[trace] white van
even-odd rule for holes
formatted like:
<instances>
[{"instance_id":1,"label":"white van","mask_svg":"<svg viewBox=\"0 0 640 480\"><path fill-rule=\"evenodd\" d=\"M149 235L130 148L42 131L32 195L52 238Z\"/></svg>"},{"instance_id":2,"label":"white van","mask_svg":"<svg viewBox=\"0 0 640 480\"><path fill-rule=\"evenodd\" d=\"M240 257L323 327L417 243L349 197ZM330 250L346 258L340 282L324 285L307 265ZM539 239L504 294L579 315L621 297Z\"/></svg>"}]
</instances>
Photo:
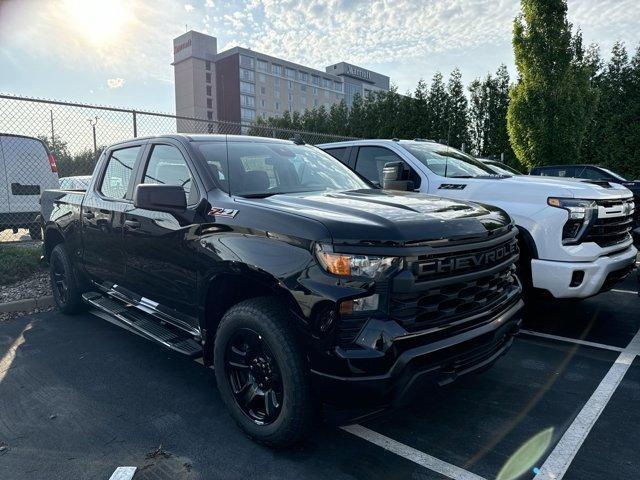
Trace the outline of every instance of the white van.
<instances>
[{"instance_id":1,"label":"white van","mask_svg":"<svg viewBox=\"0 0 640 480\"><path fill-rule=\"evenodd\" d=\"M39 199L41 191L48 189L58 188L58 177L56 160L41 140L31 137L0 133L0 232L5 229L11 229L16 233L18 228L28 228L31 239L41 239L41 230L37 218L40 210Z\"/></svg>"}]
</instances>

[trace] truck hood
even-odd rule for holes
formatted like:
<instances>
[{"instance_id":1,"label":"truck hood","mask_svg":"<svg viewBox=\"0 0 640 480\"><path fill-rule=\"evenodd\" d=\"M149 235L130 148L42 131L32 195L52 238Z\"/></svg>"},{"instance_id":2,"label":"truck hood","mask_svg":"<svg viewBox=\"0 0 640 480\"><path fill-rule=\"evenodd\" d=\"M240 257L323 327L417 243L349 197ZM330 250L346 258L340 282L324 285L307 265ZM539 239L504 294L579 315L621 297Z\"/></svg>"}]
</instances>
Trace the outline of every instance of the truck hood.
<instances>
[{"instance_id":1,"label":"truck hood","mask_svg":"<svg viewBox=\"0 0 640 480\"><path fill-rule=\"evenodd\" d=\"M602 200L626 198L631 196L631 192L622 185L611 183L606 186L599 185L585 180L569 178L553 178L545 176L515 176L499 180L509 186L508 190L511 194L521 188L523 192L526 190L532 193L537 190L545 197L558 197Z\"/></svg>"},{"instance_id":2,"label":"truck hood","mask_svg":"<svg viewBox=\"0 0 640 480\"><path fill-rule=\"evenodd\" d=\"M299 194L278 195L249 201L257 203L263 208L273 209L317 220L326 226L336 244L396 245L424 241L473 237L482 238L489 236L495 230L504 227L510 223L508 215L498 208L484 205L411 192L397 192L371 189L339 192L318 192Z\"/></svg>"}]
</instances>

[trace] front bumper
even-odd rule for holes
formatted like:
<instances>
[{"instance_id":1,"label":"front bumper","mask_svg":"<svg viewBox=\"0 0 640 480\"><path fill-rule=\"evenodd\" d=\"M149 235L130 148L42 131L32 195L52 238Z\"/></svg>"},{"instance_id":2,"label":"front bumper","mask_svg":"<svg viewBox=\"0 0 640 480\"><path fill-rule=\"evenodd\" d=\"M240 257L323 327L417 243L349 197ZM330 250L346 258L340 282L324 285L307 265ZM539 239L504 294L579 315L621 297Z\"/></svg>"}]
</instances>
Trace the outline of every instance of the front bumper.
<instances>
[{"instance_id":1,"label":"front bumper","mask_svg":"<svg viewBox=\"0 0 640 480\"><path fill-rule=\"evenodd\" d=\"M620 252L600 257L590 262L566 262L535 259L531 261L532 278L534 287L547 290L556 298L585 298L596 294L613 286L618 281L622 281L632 269L636 260L637 251L635 247L629 246L628 248ZM570 286L575 272L584 271L584 276L581 282L576 286Z\"/></svg>"},{"instance_id":2,"label":"front bumper","mask_svg":"<svg viewBox=\"0 0 640 480\"><path fill-rule=\"evenodd\" d=\"M349 376L338 376L312 370L312 383L315 391L324 401L331 404L349 407L400 406L412 400L416 394L430 386L443 386L468 373L480 371L490 366L508 350L519 327L521 320L522 300L518 299L507 307L479 326L462 331L451 336L441 336L439 340L430 341L430 335L413 335L406 339L395 340L394 348L401 352L389 370L381 375ZM375 362L375 358L366 358L356 355L351 360L353 366L362 361ZM411 348L403 349L402 342L409 342Z\"/></svg>"}]
</instances>

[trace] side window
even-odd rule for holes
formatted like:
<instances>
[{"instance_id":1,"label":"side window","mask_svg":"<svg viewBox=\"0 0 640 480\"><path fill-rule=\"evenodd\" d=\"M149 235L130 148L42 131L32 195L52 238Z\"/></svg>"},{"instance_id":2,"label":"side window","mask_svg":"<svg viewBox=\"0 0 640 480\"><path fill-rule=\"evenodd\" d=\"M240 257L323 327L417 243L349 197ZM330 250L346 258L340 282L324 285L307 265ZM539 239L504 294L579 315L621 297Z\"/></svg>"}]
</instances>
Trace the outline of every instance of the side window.
<instances>
[{"instance_id":1,"label":"side window","mask_svg":"<svg viewBox=\"0 0 640 480\"><path fill-rule=\"evenodd\" d=\"M579 178L589 179L594 180L610 180L610 176L602 172L598 169L593 167L585 167L581 174L580 173Z\"/></svg>"},{"instance_id":2,"label":"side window","mask_svg":"<svg viewBox=\"0 0 640 480\"><path fill-rule=\"evenodd\" d=\"M117 150L111 152L99 191L106 197L116 199L124 199L126 195L137 157L141 148L140 146L136 146Z\"/></svg>"},{"instance_id":3,"label":"side window","mask_svg":"<svg viewBox=\"0 0 640 480\"><path fill-rule=\"evenodd\" d=\"M184 188L188 205L194 205L198 200L198 195L197 188L192 180L192 176L184 158L180 152L176 147L168 145L154 145L147 165L142 183L147 184L158 184L180 186Z\"/></svg>"},{"instance_id":4,"label":"side window","mask_svg":"<svg viewBox=\"0 0 640 480\"><path fill-rule=\"evenodd\" d=\"M346 163L346 160L344 159L344 155L347 149L346 147L341 147L343 148L333 148L324 150L324 151L343 163Z\"/></svg>"},{"instance_id":5,"label":"side window","mask_svg":"<svg viewBox=\"0 0 640 480\"><path fill-rule=\"evenodd\" d=\"M381 185L382 171L386 163L400 161L404 164L407 175L407 180L412 180L416 189L420 187L420 177L405 161L396 154L386 148L382 147L365 146L359 148L355 168L358 173L370 181L375 184Z\"/></svg>"}]
</instances>

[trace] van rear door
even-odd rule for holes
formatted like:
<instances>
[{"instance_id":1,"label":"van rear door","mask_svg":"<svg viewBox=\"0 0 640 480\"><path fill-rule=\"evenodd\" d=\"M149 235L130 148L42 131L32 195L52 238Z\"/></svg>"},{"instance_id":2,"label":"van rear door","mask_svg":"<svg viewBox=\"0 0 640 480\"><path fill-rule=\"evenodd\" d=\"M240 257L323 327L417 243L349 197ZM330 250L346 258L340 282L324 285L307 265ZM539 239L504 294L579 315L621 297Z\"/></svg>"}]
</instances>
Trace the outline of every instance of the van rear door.
<instances>
[{"instance_id":1,"label":"van rear door","mask_svg":"<svg viewBox=\"0 0 640 480\"><path fill-rule=\"evenodd\" d=\"M8 193L9 212L23 214L24 219L20 218L20 223L28 223L32 221L40 210L39 201L40 193L45 189L51 189L58 188L58 175L53 170L48 157L48 152L43 142L35 138L7 135L3 135L0 139L4 161L6 178L4 183Z\"/></svg>"}]
</instances>

